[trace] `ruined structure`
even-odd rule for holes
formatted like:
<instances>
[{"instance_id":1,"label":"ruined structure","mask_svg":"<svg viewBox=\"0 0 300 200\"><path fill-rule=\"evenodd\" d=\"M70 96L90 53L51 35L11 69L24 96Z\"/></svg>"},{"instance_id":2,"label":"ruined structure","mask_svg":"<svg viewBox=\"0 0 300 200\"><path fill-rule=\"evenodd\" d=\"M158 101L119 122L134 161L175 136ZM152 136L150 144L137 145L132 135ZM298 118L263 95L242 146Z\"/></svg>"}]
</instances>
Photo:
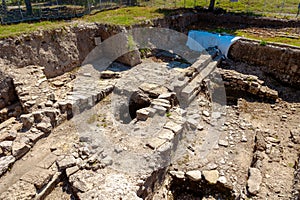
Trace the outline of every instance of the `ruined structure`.
<instances>
[{"instance_id":1,"label":"ruined structure","mask_svg":"<svg viewBox=\"0 0 300 200\"><path fill-rule=\"evenodd\" d=\"M299 116L300 48L274 44L262 46L256 41L243 39L234 44L229 51L229 59L224 59L217 49L213 48L188 58L165 49L142 49L131 43L130 36L119 42L120 50L115 54L122 53L121 46L129 47L130 52L118 57L115 63L108 62L106 71L97 70L95 62L86 62L94 49L110 37L137 27L163 27L185 32L191 27L201 28L201 13L188 13L126 28L117 26L98 24L82 24L54 30L42 31L0 40L1 87L0 104L0 199L126 199L290 199L299 199ZM263 23L261 19L250 23ZM100 65L105 65L105 60L100 60Z\"/></svg>"}]
</instances>

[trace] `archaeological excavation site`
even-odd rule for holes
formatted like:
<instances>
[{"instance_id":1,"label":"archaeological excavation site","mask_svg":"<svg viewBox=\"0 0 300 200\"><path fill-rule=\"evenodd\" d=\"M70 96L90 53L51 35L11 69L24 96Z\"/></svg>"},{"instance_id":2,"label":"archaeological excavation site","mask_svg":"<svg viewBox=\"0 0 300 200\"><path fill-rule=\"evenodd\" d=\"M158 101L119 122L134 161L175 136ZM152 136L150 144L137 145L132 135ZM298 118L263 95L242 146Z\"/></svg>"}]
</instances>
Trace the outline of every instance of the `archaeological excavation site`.
<instances>
[{"instance_id":1,"label":"archaeological excavation site","mask_svg":"<svg viewBox=\"0 0 300 200\"><path fill-rule=\"evenodd\" d=\"M228 14L222 16L208 12L196 12L191 10L184 13L151 20L129 26L122 26L98 23L76 23L60 28L38 31L0 39L0 200L40 199L51 200L86 200L90 199L109 200L232 200L236 199L271 200L300 200L300 47L261 41L205 31L213 24L232 28L239 27L255 27L264 34L283 31L287 29L295 35L300 35L300 21Z\"/></svg>"}]
</instances>

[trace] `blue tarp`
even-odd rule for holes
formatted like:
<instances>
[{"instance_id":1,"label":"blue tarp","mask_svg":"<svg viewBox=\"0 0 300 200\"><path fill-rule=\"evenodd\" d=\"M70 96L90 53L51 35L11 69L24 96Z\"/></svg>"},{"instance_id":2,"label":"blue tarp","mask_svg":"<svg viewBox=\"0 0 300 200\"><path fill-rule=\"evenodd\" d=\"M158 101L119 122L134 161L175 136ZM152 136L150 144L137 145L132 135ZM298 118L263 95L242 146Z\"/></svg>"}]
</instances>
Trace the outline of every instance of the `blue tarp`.
<instances>
[{"instance_id":1,"label":"blue tarp","mask_svg":"<svg viewBox=\"0 0 300 200\"><path fill-rule=\"evenodd\" d=\"M231 45L239 39L241 38L239 37L238 37L230 35L224 35L206 32L207 31L200 31L193 30L189 31L188 36L187 46L191 49L195 51L202 51L210 47L218 47L218 48L222 53L224 55L227 57L228 51Z\"/></svg>"}]
</instances>

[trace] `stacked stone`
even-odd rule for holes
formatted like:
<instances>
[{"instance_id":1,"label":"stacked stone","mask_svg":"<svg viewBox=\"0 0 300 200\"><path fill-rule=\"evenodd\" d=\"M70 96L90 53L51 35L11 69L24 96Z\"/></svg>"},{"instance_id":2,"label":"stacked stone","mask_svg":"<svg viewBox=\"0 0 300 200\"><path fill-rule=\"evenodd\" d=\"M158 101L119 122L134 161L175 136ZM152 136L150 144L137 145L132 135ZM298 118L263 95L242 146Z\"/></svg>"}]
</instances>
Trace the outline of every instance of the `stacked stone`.
<instances>
[{"instance_id":1,"label":"stacked stone","mask_svg":"<svg viewBox=\"0 0 300 200\"><path fill-rule=\"evenodd\" d=\"M271 100L275 100L278 99L278 92L274 90L273 90L268 87L264 85L264 81L260 80L257 76L251 75L245 75L241 73L231 70L227 70L223 69L219 71L222 76L224 81L224 85L227 87L230 87L230 89L240 91L245 91L249 93L257 96L263 99Z\"/></svg>"}]
</instances>

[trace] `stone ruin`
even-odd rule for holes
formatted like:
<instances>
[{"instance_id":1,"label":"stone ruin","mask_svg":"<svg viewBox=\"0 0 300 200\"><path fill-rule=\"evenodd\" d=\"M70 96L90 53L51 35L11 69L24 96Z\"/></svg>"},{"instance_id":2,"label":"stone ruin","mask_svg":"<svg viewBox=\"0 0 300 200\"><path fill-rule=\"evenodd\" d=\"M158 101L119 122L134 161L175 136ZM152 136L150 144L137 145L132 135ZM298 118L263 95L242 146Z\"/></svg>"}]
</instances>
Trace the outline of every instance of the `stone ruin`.
<instances>
[{"instance_id":1,"label":"stone ruin","mask_svg":"<svg viewBox=\"0 0 300 200\"><path fill-rule=\"evenodd\" d=\"M300 53L299 48L273 44L261 47L258 42L242 39L232 46L229 52L229 58L225 59L216 48L212 48L195 57L194 62L190 63L181 56L173 52L155 48L147 49L136 48L106 66L106 70L99 72L91 63L83 65L85 57L91 54L93 49L112 36L127 30L123 27L95 24L84 24L77 27L70 27L49 31L42 31L0 41L1 54L0 139L0 199L200 199L299 199L299 112L300 108L299 99L300 70L298 60ZM191 13L153 22L173 29L172 24L181 24L183 29L196 21ZM128 46L128 39L119 42L121 46ZM106 65L105 61L101 60L102 65Z\"/></svg>"}]
</instances>

